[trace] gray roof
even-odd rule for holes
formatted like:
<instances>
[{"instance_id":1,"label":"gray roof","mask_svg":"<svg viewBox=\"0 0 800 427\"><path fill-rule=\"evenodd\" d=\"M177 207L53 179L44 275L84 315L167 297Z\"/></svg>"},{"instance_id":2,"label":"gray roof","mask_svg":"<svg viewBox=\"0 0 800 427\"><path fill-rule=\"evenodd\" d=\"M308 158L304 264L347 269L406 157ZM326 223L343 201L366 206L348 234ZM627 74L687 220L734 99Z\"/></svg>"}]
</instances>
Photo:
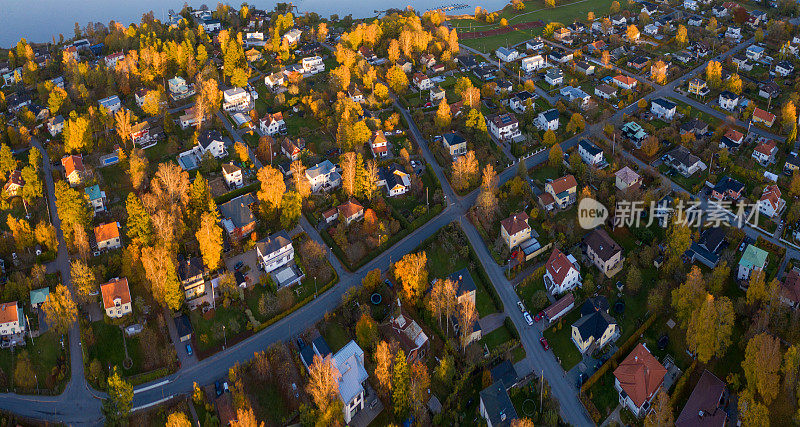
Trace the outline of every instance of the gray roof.
<instances>
[{"instance_id":1,"label":"gray roof","mask_svg":"<svg viewBox=\"0 0 800 427\"><path fill-rule=\"evenodd\" d=\"M306 173L309 179L313 179L321 175L327 175L335 171L335 166L330 161L326 159L315 166L306 170Z\"/></svg>"},{"instance_id":2,"label":"gray roof","mask_svg":"<svg viewBox=\"0 0 800 427\"><path fill-rule=\"evenodd\" d=\"M223 141L222 135L219 131L215 130L208 130L198 135L198 142L202 147L207 149L213 142L218 141Z\"/></svg>"},{"instance_id":3,"label":"gray roof","mask_svg":"<svg viewBox=\"0 0 800 427\"><path fill-rule=\"evenodd\" d=\"M460 295L465 292L477 291L476 285L472 277L467 268L463 268L447 277L458 283L458 288L457 292L459 296Z\"/></svg>"},{"instance_id":4,"label":"gray roof","mask_svg":"<svg viewBox=\"0 0 800 427\"><path fill-rule=\"evenodd\" d=\"M608 329L609 325L616 324L616 322L606 311L600 310L583 316L575 322L572 326L576 327L584 341L589 337L600 338L605 332Z\"/></svg>"},{"instance_id":5,"label":"gray roof","mask_svg":"<svg viewBox=\"0 0 800 427\"><path fill-rule=\"evenodd\" d=\"M256 220L250 208L250 205L257 202L252 193L249 193L235 198L219 206L219 210L222 216L230 220L236 228L242 227Z\"/></svg>"},{"instance_id":6,"label":"gray roof","mask_svg":"<svg viewBox=\"0 0 800 427\"><path fill-rule=\"evenodd\" d=\"M500 381L508 388L512 387L513 385L517 383L518 375L512 364L509 360L505 360L499 364L491 369L490 371L492 379L496 382Z\"/></svg>"},{"instance_id":7,"label":"gray roof","mask_svg":"<svg viewBox=\"0 0 800 427\"><path fill-rule=\"evenodd\" d=\"M273 253L288 245L291 245L291 239L285 230L282 230L256 243L256 246L260 253L265 256Z\"/></svg>"},{"instance_id":8,"label":"gray roof","mask_svg":"<svg viewBox=\"0 0 800 427\"><path fill-rule=\"evenodd\" d=\"M555 109L551 109L541 113L540 114L549 122L556 120L558 120L559 116L559 111Z\"/></svg>"},{"instance_id":9,"label":"gray roof","mask_svg":"<svg viewBox=\"0 0 800 427\"><path fill-rule=\"evenodd\" d=\"M658 105L667 110L671 110L675 108L676 108L676 104L664 98L657 98L652 101L653 103Z\"/></svg>"},{"instance_id":10,"label":"gray roof","mask_svg":"<svg viewBox=\"0 0 800 427\"><path fill-rule=\"evenodd\" d=\"M458 145L467 141L459 134L454 132L443 134L443 138L449 146Z\"/></svg>"},{"instance_id":11,"label":"gray roof","mask_svg":"<svg viewBox=\"0 0 800 427\"><path fill-rule=\"evenodd\" d=\"M511 421L517 419L518 416L502 381L497 381L480 392L480 398L482 402L492 426L510 426Z\"/></svg>"},{"instance_id":12,"label":"gray roof","mask_svg":"<svg viewBox=\"0 0 800 427\"><path fill-rule=\"evenodd\" d=\"M588 140L584 138L579 141L579 146L589 153L590 155L594 156L603 151L597 145Z\"/></svg>"},{"instance_id":13,"label":"gray roof","mask_svg":"<svg viewBox=\"0 0 800 427\"><path fill-rule=\"evenodd\" d=\"M205 267L201 257L195 257L185 258L179 255L177 262L178 263L177 270L178 275L181 282L185 281L198 275L203 274Z\"/></svg>"}]
</instances>

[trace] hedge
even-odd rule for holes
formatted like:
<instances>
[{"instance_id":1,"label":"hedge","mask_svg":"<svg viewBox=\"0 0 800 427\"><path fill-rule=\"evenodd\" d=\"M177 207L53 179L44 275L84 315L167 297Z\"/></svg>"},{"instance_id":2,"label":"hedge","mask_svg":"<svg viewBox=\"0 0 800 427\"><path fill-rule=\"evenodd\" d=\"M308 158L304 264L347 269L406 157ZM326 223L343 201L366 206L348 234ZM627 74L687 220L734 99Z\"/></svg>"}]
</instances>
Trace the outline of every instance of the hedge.
<instances>
[{"instance_id":1,"label":"hedge","mask_svg":"<svg viewBox=\"0 0 800 427\"><path fill-rule=\"evenodd\" d=\"M686 387L690 377L693 372L696 368L697 364L697 359L694 359L689 367L678 380L675 384L673 392L670 398L670 405L672 408L676 407L677 402L682 396L683 389Z\"/></svg>"},{"instance_id":2,"label":"hedge","mask_svg":"<svg viewBox=\"0 0 800 427\"><path fill-rule=\"evenodd\" d=\"M602 420L602 416L599 411L596 407L591 399L585 394L581 393L580 399L595 424L599 425Z\"/></svg>"},{"instance_id":3,"label":"hedge","mask_svg":"<svg viewBox=\"0 0 800 427\"><path fill-rule=\"evenodd\" d=\"M220 205L229 201L241 195L255 191L260 188L260 182L256 181L248 185L224 194L214 199L216 204Z\"/></svg>"}]
</instances>

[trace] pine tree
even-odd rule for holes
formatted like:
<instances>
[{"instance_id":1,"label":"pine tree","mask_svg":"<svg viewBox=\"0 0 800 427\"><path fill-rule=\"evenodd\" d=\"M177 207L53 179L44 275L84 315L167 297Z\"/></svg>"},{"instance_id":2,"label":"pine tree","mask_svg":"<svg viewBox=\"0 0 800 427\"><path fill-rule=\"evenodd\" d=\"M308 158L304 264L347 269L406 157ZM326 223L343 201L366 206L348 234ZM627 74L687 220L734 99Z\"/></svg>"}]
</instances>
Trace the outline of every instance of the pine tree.
<instances>
[{"instance_id":1,"label":"pine tree","mask_svg":"<svg viewBox=\"0 0 800 427\"><path fill-rule=\"evenodd\" d=\"M134 193L129 193L126 203L126 208L128 216L127 225L128 230L127 235L131 240L140 245L150 245L154 237L154 233L152 221L149 214L145 209L140 199Z\"/></svg>"}]
</instances>

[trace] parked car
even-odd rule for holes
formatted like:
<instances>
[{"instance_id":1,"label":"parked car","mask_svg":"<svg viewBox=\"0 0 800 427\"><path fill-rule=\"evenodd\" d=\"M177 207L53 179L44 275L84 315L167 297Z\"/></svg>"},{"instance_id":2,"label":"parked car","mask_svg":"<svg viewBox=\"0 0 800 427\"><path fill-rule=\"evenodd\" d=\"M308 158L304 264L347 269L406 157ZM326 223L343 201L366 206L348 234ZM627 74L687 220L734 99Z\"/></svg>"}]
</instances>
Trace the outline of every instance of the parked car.
<instances>
[{"instance_id":1,"label":"parked car","mask_svg":"<svg viewBox=\"0 0 800 427\"><path fill-rule=\"evenodd\" d=\"M234 267L234 270L238 271L239 270L244 266L244 262L242 261L240 261L236 263Z\"/></svg>"},{"instance_id":2,"label":"parked car","mask_svg":"<svg viewBox=\"0 0 800 427\"><path fill-rule=\"evenodd\" d=\"M223 390L220 381L216 381L215 384L215 393L217 397L221 396L223 392Z\"/></svg>"},{"instance_id":3,"label":"parked car","mask_svg":"<svg viewBox=\"0 0 800 427\"><path fill-rule=\"evenodd\" d=\"M534 322L529 313L527 311L523 313L523 317L524 317L529 326L532 326Z\"/></svg>"},{"instance_id":4,"label":"parked car","mask_svg":"<svg viewBox=\"0 0 800 427\"><path fill-rule=\"evenodd\" d=\"M541 321L544 317L544 311L537 313L534 318L535 322L537 322Z\"/></svg>"},{"instance_id":5,"label":"parked car","mask_svg":"<svg viewBox=\"0 0 800 427\"><path fill-rule=\"evenodd\" d=\"M540 343L544 349L545 350L549 350L550 348L547 340L543 337L539 339Z\"/></svg>"},{"instance_id":6,"label":"parked car","mask_svg":"<svg viewBox=\"0 0 800 427\"><path fill-rule=\"evenodd\" d=\"M524 312L526 311L524 306L522 302L523 301L518 301L517 304L519 308L522 312Z\"/></svg>"},{"instance_id":7,"label":"parked car","mask_svg":"<svg viewBox=\"0 0 800 427\"><path fill-rule=\"evenodd\" d=\"M193 350L190 344L186 344L186 348L187 354L188 356L192 356L193 352Z\"/></svg>"},{"instance_id":8,"label":"parked car","mask_svg":"<svg viewBox=\"0 0 800 427\"><path fill-rule=\"evenodd\" d=\"M384 282L388 288L392 289L393 287L393 286L392 282L388 279L387 278Z\"/></svg>"}]
</instances>

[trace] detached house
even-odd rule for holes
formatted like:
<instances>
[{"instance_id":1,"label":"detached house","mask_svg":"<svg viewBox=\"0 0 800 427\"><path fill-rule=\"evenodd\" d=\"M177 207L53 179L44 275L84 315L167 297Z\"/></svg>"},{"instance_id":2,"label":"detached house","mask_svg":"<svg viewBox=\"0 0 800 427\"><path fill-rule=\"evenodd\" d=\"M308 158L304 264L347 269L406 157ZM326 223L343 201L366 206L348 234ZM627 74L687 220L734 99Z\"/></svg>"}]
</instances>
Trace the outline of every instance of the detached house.
<instances>
[{"instance_id":1,"label":"detached house","mask_svg":"<svg viewBox=\"0 0 800 427\"><path fill-rule=\"evenodd\" d=\"M595 144L584 138L578 142L578 153L584 163L588 165L598 167L598 168L606 166L608 164L605 160L603 150Z\"/></svg>"},{"instance_id":2,"label":"detached house","mask_svg":"<svg viewBox=\"0 0 800 427\"><path fill-rule=\"evenodd\" d=\"M221 223L228 235L233 240L239 240L251 234L255 229L256 221L250 206L258 202L251 192L237 197L219 206L218 209L222 218Z\"/></svg>"},{"instance_id":3,"label":"detached house","mask_svg":"<svg viewBox=\"0 0 800 427\"><path fill-rule=\"evenodd\" d=\"M242 169L232 163L226 163L221 166L222 167L223 177L228 188L232 190L240 188L243 186L243 178Z\"/></svg>"},{"instance_id":4,"label":"detached house","mask_svg":"<svg viewBox=\"0 0 800 427\"><path fill-rule=\"evenodd\" d=\"M519 123L516 117L510 113L499 115L494 115L487 118L488 130L494 137L500 140L508 140L513 139L521 135L521 131L519 129Z\"/></svg>"},{"instance_id":5,"label":"detached house","mask_svg":"<svg viewBox=\"0 0 800 427\"><path fill-rule=\"evenodd\" d=\"M535 71L546 67L547 65L545 59L540 55L536 55L524 58L523 58L521 62L521 68L523 72L527 73L531 73Z\"/></svg>"},{"instance_id":6,"label":"detached house","mask_svg":"<svg viewBox=\"0 0 800 427\"><path fill-rule=\"evenodd\" d=\"M250 93L241 87L234 87L234 88L223 91L223 110L230 112L246 112L251 110L254 106Z\"/></svg>"},{"instance_id":7,"label":"detached house","mask_svg":"<svg viewBox=\"0 0 800 427\"><path fill-rule=\"evenodd\" d=\"M533 107L533 103L534 95L527 91L522 91L515 94L509 101L509 107L513 110L518 113L524 113L529 106Z\"/></svg>"},{"instance_id":8,"label":"detached house","mask_svg":"<svg viewBox=\"0 0 800 427\"><path fill-rule=\"evenodd\" d=\"M102 191L99 185L94 185L85 188L84 190L86 198L94 213L105 211L106 195L105 191Z\"/></svg>"},{"instance_id":9,"label":"detached house","mask_svg":"<svg viewBox=\"0 0 800 427\"><path fill-rule=\"evenodd\" d=\"M637 86L638 82L635 78L624 75L618 75L613 78L614 84L623 89L633 90Z\"/></svg>"},{"instance_id":10,"label":"detached house","mask_svg":"<svg viewBox=\"0 0 800 427\"><path fill-rule=\"evenodd\" d=\"M756 107L753 112L751 121L756 124L760 123L764 125L765 127L770 128L772 127L777 117L773 114Z\"/></svg>"},{"instance_id":11,"label":"detached house","mask_svg":"<svg viewBox=\"0 0 800 427\"><path fill-rule=\"evenodd\" d=\"M8 197L12 197L18 195L24 186L26 182L22 179L21 170L14 170L9 173L8 179L3 187L4 194Z\"/></svg>"},{"instance_id":12,"label":"detached house","mask_svg":"<svg viewBox=\"0 0 800 427\"><path fill-rule=\"evenodd\" d=\"M128 283L127 278L116 278L100 286L105 313L107 316L113 319L120 318L132 312L132 300Z\"/></svg>"},{"instance_id":13,"label":"detached house","mask_svg":"<svg viewBox=\"0 0 800 427\"><path fill-rule=\"evenodd\" d=\"M694 155L685 147L680 145L666 153L663 157L665 163L671 168L685 177L689 177L699 170L705 170L706 166L700 159L700 158Z\"/></svg>"},{"instance_id":14,"label":"detached house","mask_svg":"<svg viewBox=\"0 0 800 427\"><path fill-rule=\"evenodd\" d=\"M719 180L712 190L711 194L711 198L720 201L728 199L728 200L737 201L741 197L745 187L745 185L737 180L728 176L725 176Z\"/></svg>"},{"instance_id":15,"label":"detached house","mask_svg":"<svg viewBox=\"0 0 800 427\"><path fill-rule=\"evenodd\" d=\"M65 122L63 116L57 114L57 116L50 118L47 123L48 132L54 137L62 132L64 127Z\"/></svg>"},{"instance_id":16,"label":"detached house","mask_svg":"<svg viewBox=\"0 0 800 427\"><path fill-rule=\"evenodd\" d=\"M375 158L380 158L388 156L388 141L384 134L381 130L376 130L373 135L370 141L370 146L372 153Z\"/></svg>"},{"instance_id":17,"label":"detached house","mask_svg":"<svg viewBox=\"0 0 800 427\"><path fill-rule=\"evenodd\" d=\"M720 227L708 227L702 231L698 241L692 243L689 250L684 255L693 262L698 261L710 268L714 268L718 263L723 250L728 246L725 240L726 233L724 228Z\"/></svg>"},{"instance_id":18,"label":"detached house","mask_svg":"<svg viewBox=\"0 0 800 427\"><path fill-rule=\"evenodd\" d=\"M768 253L764 250L757 247L751 244L749 244L746 248L738 264L737 279L741 281L747 281L750 277L751 273L755 271L761 271L765 269L768 261Z\"/></svg>"},{"instance_id":19,"label":"detached house","mask_svg":"<svg viewBox=\"0 0 800 427\"><path fill-rule=\"evenodd\" d=\"M676 104L664 98L655 98L651 103L651 113L660 119L666 121L671 121L676 113Z\"/></svg>"},{"instance_id":20,"label":"detached house","mask_svg":"<svg viewBox=\"0 0 800 427\"><path fill-rule=\"evenodd\" d=\"M461 134L453 132L442 135L442 143L445 149L450 153L451 157L455 157L466 154L467 150L467 143Z\"/></svg>"},{"instance_id":21,"label":"detached house","mask_svg":"<svg viewBox=\"0 0 800 427\"><path fill-rule=\"evenodd\" d=\"M531 234L531 228L528 222L528 215L523 211L515 214L501 221L501 236L510 250L513 250L516 246L530 238Z\"/></svg>"},{"instance_id":22,"label":"detached house","mask_svg":"<svg viewBox=\"0 0 800 427\"><path fill-rule=\"evenodd\" d=\"M213 130L206 130L198 136L197 146L193 148L198 157L202 157L205 153L209 153L217 159L227 156L227 153L222 135L219 131Z\"/></svg>"},{"instance_id":23,"label":"detached house","mask_svg":"<svg viewBox=\"0 0 800 427\"><path fill-rule=\"evenodd\" d=\"M427 76L419 72L414 74L413 78L413 82L416 87L421 91L431 89L433 86L432 81Z\"/></svg>"},{"instance_id":24,"label":"detached house","mask_svg":"<svg viewBox=\"0 0 800 427\"><path fill-rule=\"evenodd\" d=\"M650 411L651 405L663 383L667 370L649 351L641 342L618 366L614 371L615 387L619 394L619 403L629 409L636 417L643 417Z\"/></svg>"},{"instance_id":25,"label":"detached house","mask_svg":"<svg viewBox=\"0 0 800 427\"><path fill-rule=\"evenodd\" d=\"M545 192L549 194L553 197L555 203L560 209L564 209L570 205L576 202L577 188L577 181L573 175L568 175L549 182L545 184Z\"/></svg>"},{"instance_id":26,"label":"detached house","mask_svg":"<svg viewBox=\"0 0 800 427\"><path fill-rule=\"evenodd\" d=\"M291 239L285 230L282 230L256 243L256 251L259 263L266 274L278 268L287 264L294 259L294 250Z\"/></svg>"},{"instance_id":27,"label":"detached house","mask_svg":"<svg viewBox=\"0 0 800 427\"><path fill-rule=\"evenodd\" d=\"M97 249L99 251L116 249L121 247L121 243L119 229L119 225L116 221L95 226L94 233Z\"/></svg>"},{"instance_id":28,"label":"detached house","mask_svg":"<svg viewBox=\"0 0 800 427\"><path fill-rule=\"evenodd\" d=\"M507 385L501 380L497 380L490 386L482 390L479 394L479 412L488 427L502 427L511 426L513 421L519 418L514 406L507 392Z\"/></svg>"},{"instance_id":29,"label":"detached house","mask_svg":"<svg viewBox=\"0 0 800 427\"><path fill-rule=\"evenodd\" d=\"M16 300L15 302L0 303L0 336L4 337L23 333L26 329L25 316L22 308Z\"/></svg>"},{"instance_id":30,"label":"detached house","mask_svg":"<svg viewBox=\"0 0 800 427\"><path fill-rule=\"evenodd\" d=\"M729 150L734 150L738 149L741 145L744 139L744 135L741 133L733 129L729 129L724 135L720 141L719 148L726 148Z\"/></svg>"},{"instance_id":31,"label":"detached house","mask_svg":"<svg viewBox=\"0 0 800 427\"><path fill-rule=\"evenodd\" d=\"M707 86L706 82L698 78L693 78L689 83L688 87L688 91L690 94L694 94L699 96L703 96L707 95L710 91Z\"/></svg>"},{"instance_id":32,"label":"detached house","mask_svg":"<svg viewBox=\"0 0 800 427\"><path fill-rule=\"evenodd\" d=\"M760 213L770 218L778 217L783 211L786 205L785 200L781 198L781 192L777 185L773 184L764 188L762 195L758 202L758 208Z\"/></svg>"},{"instance_id":33,"label":"detached house","mask_svg":"<svg viewBox=\"0 0 800 427\"><path fill-rule=\"evenodd\" d=\"M549 259L545 264L545 272L544 279L545 288L553 295L557 295L571 290L581 285L580 267L577 261L573 255L566 255L557 248L554 248Z\"/></svg>"},{"instance_id":34,"label":"detached house","mask_svg":"<svg viewBox=\"0 0 800 427\"><path fill-rule=\"evenodd\" d=\"M326 159L313 167L306 169L305 174L310 186L311 192L328 191L341 185L341 176L337 169L330 161Z\"/></svg>"},{"instance_id":35,"label":"detached house","mask_svg":"<svg viewBox=\"0 0 800 427\"><path fill-rule=\"evenodd\" d=\"M378 181L376 181L376 186L385 188L389 197L392 197L404 194L410 189L411 184L409 175L396 163L393 163L388 166L381 167L378 171Z\"/></svg>"},{"instance_id":36,"label":"detached house","mask_svg":"<svg viewBox=\"0 0 800 427\"><path fill-rule=\"evenodd\" d=\"M615 183L617 188L622 191L638 189L641 185L641 176L627 166L615 172Z\"/></svg>"},{"instance_id":37,"label":"detached house","mask_svg":"<svg viewBox=\"0 0 800 427\"><path fill-rule=\"evenodd\" d=\"M595 87L595 92L594 90L595 95L602 99L609 100L617 96L617 89L613 87L606 84L600 84Z\"/></svg>"},{"instance_id":38,"label":"detached house","mask_svg":"<svg viewBox=\"0 0 800 427\"><path fill-rule=\"evenodd\" d=\"M608 234L605 230L598 228L589 233L583 240L584 251L588 259L607 277L611 277L621 270L624 260L622 253L622 249Z\"/></svg>"},{"instance_id":39,"label":"detached house","mask_svg":"<svg viewBox=\"0 0 800 427\"><path fill-rule=\"evenodd\" d=\"M86 169L83 162L82 155L70 155L61 159L61 163L65 170L65 176L70 185L74 187L82 183L86 176Z\"/></svg>"},{"instance_id":40,"label":"detached house","mask_svg":"<svg viewBox=\"0 0 800 427\"><path fill-rule=\"evenodd\" d=\"M287 158L293 162L301 158L302 151L305 147L304 141L302 138L298 138L296 141L292 141L290 138L284 137L281 142L281 151Z\"/></svg>"},{"instance_id":41,"label":"detached house","mask_svg":"<svg viewBox=\"0 0 800 427\"><path fill-rule=\"evenodd\" d=\"M587 299L581 308L581 316L576 322L571 325L571 339L581 353L590 355L603 347L611 341L619 337L620 333L617 323L614 318L608 314L609 304L606 298L602 296Z\"/></svg>"},{"instance_id":42,"label":"detached house","mask_svg":"<svg viewBox=\"0 0 800 427\"><path fill-rule=\"evenodd\" d=\"M563 73L561 69L553 67L547 70L545 74L545 81L552 86L560 86L563 82Z\"/></svg>"},{"instance_id":43,"label":"detached house","mask_svg":"<svg viewBox=\"0 0 800 427\"><path fill-rule=\"evenodd\" d=\"M784 279L780 284L779 295L779 300L784 304L796 310L800 304L800 269L795 267L787 273Z\"/></svg>"},{"instance_id":44,"label":"detached house","mask_svg":"<svg viewBox=\"0 0 800 427\"><path fill-rule=\"evenodd\" d=\"M534 120L534 125L539 129L544 131L549 130L557 130L559 126L559 111L555 109L551 109L546 111L539 113Z\"/></svg>"},{"instance_id":45,"label":"detached house","mask_svg":"<svg viewBox=\"0 0 800 427\"><path fill-rule=\"evenodd\" d=\"M787 77L793 73L794 67L792 63L786 60L778 62L775 66L775 72L779 75L783 77Z\"/></svg>"},{"instance_id":46,"label":"detached house","mask_svg":"<svg viewBox=\"0 0 800 427\"><path fill-rule=\"evenodd\" d=\"M737 107L739 102L739 96L727 90L720 93L719 98L719 103L720 107L726 110L731 111Z\"/></svg>"},{"instance_id":47,"label":"detached house","mask_svg":"<svg viewBox=\"0 0 800 427\"><path fill-rule=\"evenodd\" d=\"M730 399L730 394L724 382L705 369L680 414L675 420L675 427L723 427L730 423L726 409Z\"/></svg>"},{"instance_id":48,"label":"detached house","mask_svg":"<svg viewBox=\"0 0 800 427\"><path fill-rule=\"evenodd\" d=\"M419 360L425 362L430 345L428 337L422 329L420 325L408 315L402 312L391 319L390 325L398 342L399 342L408 361L412 361Z\"/></svg>"},{"instance_id":49,"label":"detached house","mask_svg":"<svg viewBox=\"0 0 800 427\"><path fill-rule=\"evenodd\" d=\"M775 158L777 151L777 146L775 140L768 140L763 142L756 146L751 156L763 166L765 167L775 162Z\"/></svg>"},{"instance_id":50,"label":"detached house","mask_svg":"<svg viewBox=\"0 0 800 427\"><path fill-rule=\"evenodd\" d=\"M200 304L202 300L196 301L193 305L192 300L196 299L204 295L206 290L204 278L205 267L201 257L187 258L179 256L177 260L177 274L184 292L185 298L190 309L194 309Z\"/></svg>"},{"instance_id":51,"label":"detached house","mask_svg":"<svg viewBox=\"0 0 800 427\"><path fill-rule=\"evenodd\" d=\"M495 52L497 57L504 62L510 62L515 60L519 58L519 52L513 49L509 49L504 47L500 47Z\"/></svg>"}]
</instances>

